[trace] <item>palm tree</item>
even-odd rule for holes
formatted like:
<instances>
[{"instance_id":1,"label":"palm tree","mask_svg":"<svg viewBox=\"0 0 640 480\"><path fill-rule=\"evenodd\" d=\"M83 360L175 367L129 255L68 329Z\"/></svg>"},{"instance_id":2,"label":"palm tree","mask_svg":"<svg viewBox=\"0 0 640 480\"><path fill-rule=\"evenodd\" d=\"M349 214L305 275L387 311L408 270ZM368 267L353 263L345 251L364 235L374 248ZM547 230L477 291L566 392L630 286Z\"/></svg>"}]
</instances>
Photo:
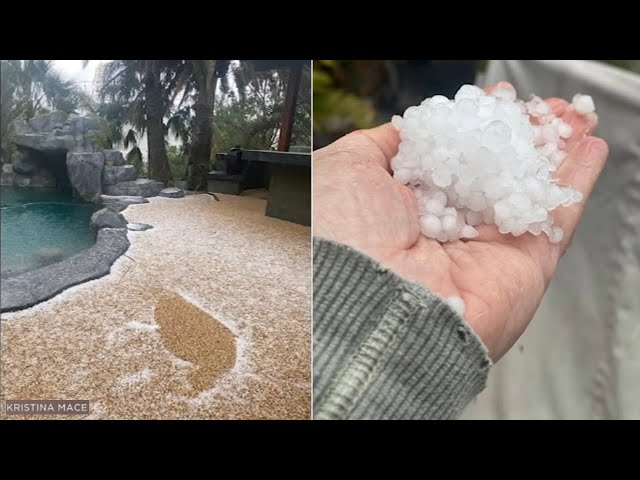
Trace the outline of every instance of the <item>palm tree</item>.
<instances>
[{"instance_id":1,"label":"palm tree","mask_svg":"<svg viewBox=\"0 0 640 480\"><path fill-rule=\"evenodd\" d=\"M149 152L149 177L166 183L172 179L166 152L165 136L171 132L180 139L189 154L187 173L189 189L205 190L210 163L213 117L217 79L225 76L230 60L119 60L111 63L103 70L100 89L103 100L102 112L112 111L114 130L120 130L119 135L114 131L114 141L121 138L135 145L136 133L147 133ZM125 124L132 125L136 130L123 134L122 130Z\"/></svg>"},{"instance_id":2,"label":"palm tree","mask_svg":"<svg viewBox=\"0 0 640 480\"><path fill-rule=\"evenodd\" d=\"M9 124L18 117L27 121L37 115L53 110L59 110L69 113L74 113L79 105L85 99L82 91L76 88L72 82L63 80L54 69L53 61L48 60L1 60L0 65L0 138L2 138L2 156L8 158L8 146L4 143L8 137Z\"/></svg>"},{"instance_id":3,"label":"palm tree","mask_svg":"<svg viewBox=\"0 0 640 480\"><path fill-rule=\"evenodd\" d=\"M74 112L77 106L76 90L72 82L62 80L59 74L54 70L52 60L10 60L6 62L12 72L13 85L15 89L14 96L24 119L28 120L39 114L52 110L60 110L69 113Z\"/></svg>"},{"instance_id":4,"label":"palm tree","mask_svg":"<svg viewBox=\"0 0 640 480\"><path fill-rule=\"evenodd\" d=\"M163 120L166 106L163 100L163 92L161 82L161 67L158 60L145 60L144 69L144 90L146 122L148 140L149 160L149 177L162 182L166 185L172 178L171 172L166 151Z\"/></svg>"},{"instance_id":5,"label":"palm tree","mask_svg":"<svg viewBox=\"0 0 640 480\"><path fill-rule=\"evenodd\" d=\"M114 134L125 140L125 149L130 142L137 148L137 134L147 133L149 177L167 184L173 179L166 154L165 134L167 130L163 120L171 109L177 82L181 74L184 61L177 60L116 60L105 65L99 79L103 113L111 108L114 130ZM139 150L134 149L127 156L134 155L139 158ZM127 126L132 126L125 135L122 131Z\"/></svg>"},{"instance_id":6,"label":"palm tree","mask_svg":"<svg viewBox=\"0 0 640 480\"><path fill-rule=\"evenodd\" d=\"M210 169L210 161L215 93L217 84L216 67L216 60L192 60L196 89L195 101L193 108L195 113L192 126L191 146L188 161L187 172L188 176L187 180L189 188L195 190L205 190L207 185L207 175Z\"/></svg>"},{"instance_id":7,"label":"palm tree","mask_svg":"<svg viewBox=\"0 0 640 480\"><path fill-rule=\"evenodd\" d=\"M8 137L8 128L10 123L16 118L17 114L14 93L14 88L12 87L13 73L8 62L3 59L0 63L0 156L3 162L10 161L9 147L6 141Z\"/></svg>"}]
</instances>

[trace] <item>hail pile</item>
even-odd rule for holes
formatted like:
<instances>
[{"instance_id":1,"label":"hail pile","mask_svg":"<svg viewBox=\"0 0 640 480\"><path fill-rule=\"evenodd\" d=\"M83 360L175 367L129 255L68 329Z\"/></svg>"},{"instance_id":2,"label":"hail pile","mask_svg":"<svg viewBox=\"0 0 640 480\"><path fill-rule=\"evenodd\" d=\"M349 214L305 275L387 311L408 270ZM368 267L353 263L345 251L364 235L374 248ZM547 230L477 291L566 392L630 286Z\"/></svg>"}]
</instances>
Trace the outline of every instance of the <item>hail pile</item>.
<instances>
[{"instance_id":1,"label":"hail pile","mask_svg":"<svg viewBox=\"0 0 640 480\"><path fill-rule=\"evenodd\" d=\"M398 153L391 161L395 179L411 188L418 202L422 234L442 242L475 237L479 234L475 227L481 224L495 224L501 233L518 236L528 232L537 235L544 232L552 242L559 242L563 236L562 228L554 225L550 212L560 205L568 206L583 199L581 192L554 184L553 174L566 157L565 142L572 134L571 126L555 116L548 104L534 95L528 103L517 99L514 88L497 88L490 95L474 85L463 85L452 100L442 96L434 96L406 110L403 117L394 115L392 123L399 132L401 140ZM575 95L571 108L582 115L596 110L591 96Z\"/></svg>"}]
</instances>

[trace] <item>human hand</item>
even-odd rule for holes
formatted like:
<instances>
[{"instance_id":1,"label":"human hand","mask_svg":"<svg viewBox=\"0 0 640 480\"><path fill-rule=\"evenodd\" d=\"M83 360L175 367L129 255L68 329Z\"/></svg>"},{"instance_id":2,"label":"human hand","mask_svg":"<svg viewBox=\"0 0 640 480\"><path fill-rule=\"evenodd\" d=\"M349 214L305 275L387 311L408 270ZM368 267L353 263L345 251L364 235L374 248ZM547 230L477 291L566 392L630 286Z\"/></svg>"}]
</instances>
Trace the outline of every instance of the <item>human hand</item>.
<instances>
[{"instance_id":1,"label":"human hand","mask_svg":"<svg viewBox=\"0 0 640 480\"><path fill-rule=\"evenodd\" d=\"M570 186L583 194L582 202L553 210L554 224L563 227L565 238L558 244L550 243L547 236L527 233L518 237L500 234L495 225L478 225L479 236L470 240L460 240L442 244L421 234L417 204L410 189L392 178L389 161L397 152L400 139L392 124L354 132L313 153L313 226L315 235L346 244L366 254L405 278L419 283L443 297L458 296L465 302L464 318L484 342L494 362L500 359L523 333L538 307L544 293L554 274L561 256L569 246L587 200L606 161L609 149L605 141L591 135L597 124L596 114L578 115L564 99L547 99L555 114L573 127L573 135L567 142L567 157L555 175L559 185Z\"/></svg>"}]
</instances>

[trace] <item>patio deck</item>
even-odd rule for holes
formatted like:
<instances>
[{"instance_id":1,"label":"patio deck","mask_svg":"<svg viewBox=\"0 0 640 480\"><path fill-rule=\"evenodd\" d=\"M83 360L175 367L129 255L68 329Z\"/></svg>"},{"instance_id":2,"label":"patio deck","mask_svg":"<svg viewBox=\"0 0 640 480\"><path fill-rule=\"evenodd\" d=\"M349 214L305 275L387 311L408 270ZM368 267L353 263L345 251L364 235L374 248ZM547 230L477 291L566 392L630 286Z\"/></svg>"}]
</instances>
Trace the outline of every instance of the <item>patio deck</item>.
<instances>
[{"instance_id":1,"label":"patio deck","mask_svg":"<svg viewBox=\"0 0 640 480\"><path fill-rule=\"evenodd\" d=\"M73 399L90 401L91 414L84 418L127 419L287 418L304 419L310 416L310 330L311 255L310 228L264 216L265 203L262 199L219 194L220 202L208 195L192 195L181 199L151 198L149 204L132 205L123 212L128 221L151 224L155 228L142 232L129 232L130 249L114 263L110 275L69 289L48 301L24 311L2 314L2 399ZM82 416L29 415L24 418L78 418ZM23 418L20 414L6 418Z\"/></svg>"}]
</instances>

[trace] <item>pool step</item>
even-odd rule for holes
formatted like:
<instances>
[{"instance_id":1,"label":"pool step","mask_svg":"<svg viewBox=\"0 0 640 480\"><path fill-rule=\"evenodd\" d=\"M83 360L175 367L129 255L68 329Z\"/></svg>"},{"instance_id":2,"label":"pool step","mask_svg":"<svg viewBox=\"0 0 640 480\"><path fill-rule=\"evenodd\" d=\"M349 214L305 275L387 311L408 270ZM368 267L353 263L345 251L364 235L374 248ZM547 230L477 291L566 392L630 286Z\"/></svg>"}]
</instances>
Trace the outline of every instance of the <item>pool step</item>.
<instances>
[{"instance_id":1,"label":"pool step","mask_svg":"<svg viewBox=\"0 0 640 480\"><path fill-rule=\"evenodd\" d=\"M104 187L104 193L107 195L116 195L135 196L148 197L157 196L164 187L162 182L146 179L139 179L137 180L120 182L114 185L109 185Z\"/></svg>"},{"instance_id":2,"label":"pool step","mask_svg":"<svg viewBox=\"0 0 640 480\"><path fill-rule=\"evenodd\" d=\"M131 181L135 181L137 178L137 173L135 167L132 165L124 165L120 166L105 166L103 170L103 176L102 180L103 186L115 185L122 182Z\"/></svg>"},{"instance_id":3,"label":"pool step","mask_svg":"<svg viewBox=\"0 0 640 480\"><path fill-rule=\"evenodd\" d=\"M115 212L120 212L126 209L130 205L134 204L149 203L149 201L145 197L139 196L123 196L101 195L100 199L102 204L107 208Z\"/></svg>"},{"instance_id":4,"label":"pool step","mask_svg":"<svg viewBox=\"0 0 640 480\"><path fill-rule=\"evenodd\" d=\"M118 202L126 204L131 204L150 203L145 197L139 196L128 196L124 195L120 196L108 195L101 195L101 202L105 204Z\"/></svg>"}]
</instances>

